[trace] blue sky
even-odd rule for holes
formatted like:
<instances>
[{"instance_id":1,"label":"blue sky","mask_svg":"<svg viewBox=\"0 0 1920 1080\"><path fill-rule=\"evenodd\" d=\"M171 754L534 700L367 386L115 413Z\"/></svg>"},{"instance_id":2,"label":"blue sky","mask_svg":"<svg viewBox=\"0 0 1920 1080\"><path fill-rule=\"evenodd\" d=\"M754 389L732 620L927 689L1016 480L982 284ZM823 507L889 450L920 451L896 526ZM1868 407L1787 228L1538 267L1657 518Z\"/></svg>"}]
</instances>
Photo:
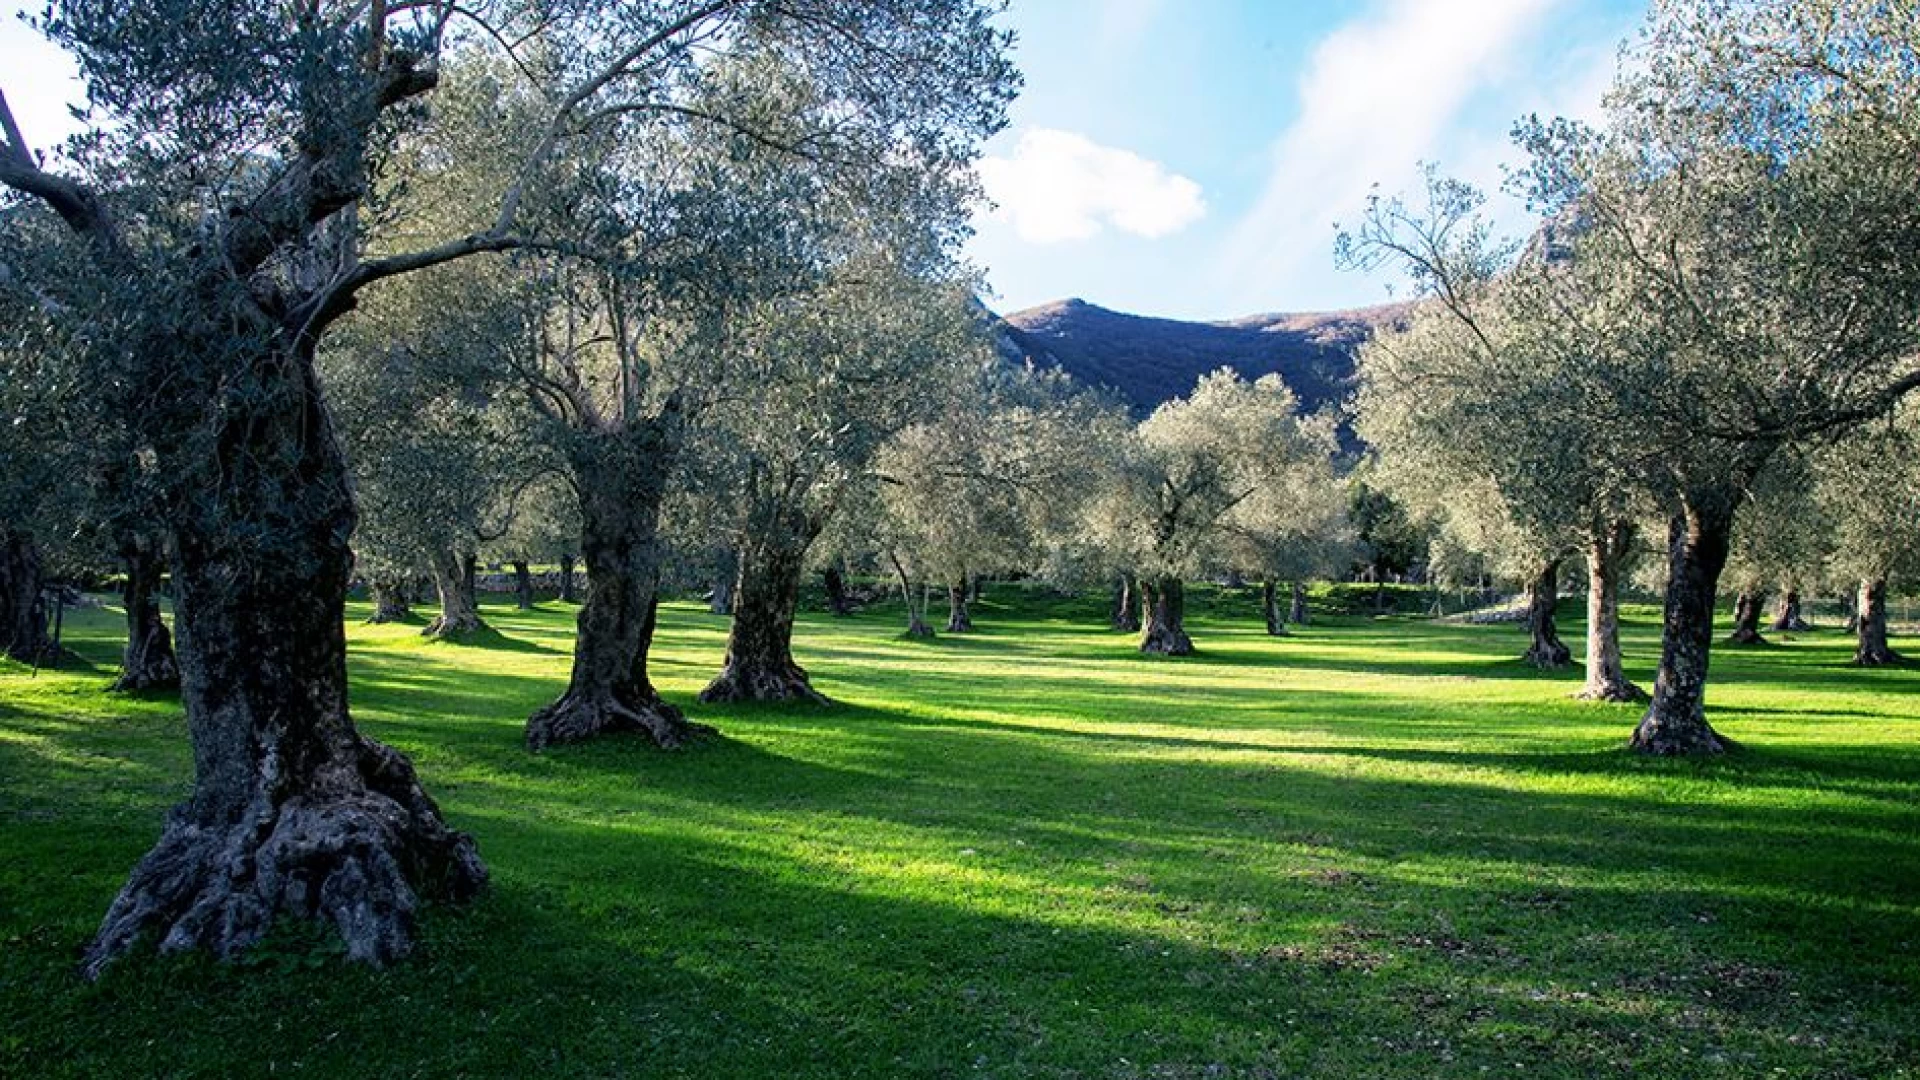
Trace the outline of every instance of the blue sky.
<instances>
[{"instance_id":1,"label":"blue sky","mask_svg":"<svg viewBox=\"0 0 1920 1080\"><path fill-rule=\"evenodd\" d=\"M1494 189L1503 164L1518 161L1506 138L1514 119L1532 113L1591 117L1611 75L1617 44L1639 24L1646 0L1014 0L1003 21L1019 35L1016 54L1027 81L1008 130L988 144L981 175L998 208L980 213L969 255L986 272L997 310L1011 311L1074 295L1121 311L1214 320L1270 311L1316 311L1388 300L1389 277L1370 279L1335 268L1331 252L1335 222L1351 222L1374 184L1388 194L1410 188L1422 161ZM63 104L80 96L63 56L18 24L18 3L4 3L0 23L0 84L31 142L48 147L69 128ZM1495 204L1515 229L1525 226L1519 206Z\"/></svg>"},{"instance_id":2,"label":"blue sky","mask_svg":"<svg viewBox=\"0 0 1920 1080\"><path fill-rule=\"evenodd\" d=\"M1213 320L1269 311L1324 310L1385 301L1389 282L1336 270L1331 253L1335 222L1351 222L1375 183L1388 193L1409 189L1423 160L1490 188L1499 186L1501 163L1518 163L1506 136L1515 120L1530 113L1592 117L1610 78L1618 44L1636 28L1646 8L1643 0L1015 0L1003 22L1020 35L1016 57L1027 77L1009 129L988 146L982 176L999 209L980 216L971 255L987 272L998 310L1010 311L1073 295L1122 311ZM1495 208L1518 229L1522 208L1507 201Z\"/></svg>"}]
</instances>

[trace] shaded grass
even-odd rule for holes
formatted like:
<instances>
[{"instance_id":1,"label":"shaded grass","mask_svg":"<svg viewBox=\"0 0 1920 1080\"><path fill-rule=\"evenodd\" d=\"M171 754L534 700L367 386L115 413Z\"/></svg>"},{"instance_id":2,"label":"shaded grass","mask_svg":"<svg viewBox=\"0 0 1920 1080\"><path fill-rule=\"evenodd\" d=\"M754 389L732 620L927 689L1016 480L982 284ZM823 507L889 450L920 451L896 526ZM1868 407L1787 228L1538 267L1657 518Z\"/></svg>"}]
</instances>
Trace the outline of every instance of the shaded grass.
<instances>
[{"instance_id":1,"label":"shaded grass","mask_svg":"<svg viewBox=\"0 0 1920 1080\"><path fill-rule=\"evenodd\" d=\"M1637 711L1570 701L1579 677L1522 665L1518 631L1400 619L1333 619L1268 640L1230 593L1200 598L1196 658L1141 658L1102 625L1105 602L995 588L977 611L979 635L901 641L897 608L802 620L798 656L836 707L695 707L691 699L718 665L726 624L691 604L666 607L653 671L664 692L727 736L695 752L665 756L625 738L531 756L519 748L523 718L565 686L573 609L487 607L494 634L465 644L427 643L412 626L350 626L356 714L368 732L410 752L451 819L478 837L496 886L479 904L431 912L419 956L385 972L342 966L311 936L292 932L240 966L195 957L135 958L92 987L72 977L76 953L190 775L177 703L110 698L117 613L85 611L67 625L93 672L0 675L0 1075L975 1076L1107 1077L1607 1075L1920 1076L1920 672L1853 670L1840 634L1802 635L1772 650L1715 654L1714 722L1750 749L1720 762L1648 762L1619 752ZM1628 671L1648 681L1657 645L1652 611L1628 612Z\"/></svg>"}]
</instances>

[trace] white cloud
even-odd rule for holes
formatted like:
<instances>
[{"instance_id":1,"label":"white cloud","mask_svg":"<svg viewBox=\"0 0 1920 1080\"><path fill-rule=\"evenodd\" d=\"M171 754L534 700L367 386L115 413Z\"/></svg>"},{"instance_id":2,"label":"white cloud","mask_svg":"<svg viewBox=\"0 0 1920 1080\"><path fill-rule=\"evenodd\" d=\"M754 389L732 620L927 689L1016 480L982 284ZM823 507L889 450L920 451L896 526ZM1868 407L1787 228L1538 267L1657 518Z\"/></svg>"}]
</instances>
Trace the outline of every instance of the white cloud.
<instances>
[{"instance_id":1,"label":"white cloud","mask_svg":"<svg viewBox=\"0 0 1920 1080\"><path fill-rule=\"evenodd\" d=\"M1283 292L1328 263L1333 223L1351 224L1376 183L1389 192L1408 187L1420 161L1440 158L1463 114L1478 94L1534 67L1526 53L1538 31L1563 0L1385 0L1369 15L1345 24L1318 43L1300 84L1300 113L1273 147L1268 181L1253 207L1238 224L1221 268L1228 281L1243 283L1248 293L1287 304ZM1462 163L1441 160L1442 171L1457 170ZM1469 177L1485 183L1498 175Z\"/></svg>"},{"instance_id":2,"label":"white cloud","mask_svg":"<svg viewBox=\"0 0 1920 1080\"><path fill-rule=\"evenodd\" d=\"M1024 132L1009 157L987 157L979 163L979 174L988 198L996 204L990 216L1010 223L1021 239L1038 245L1094 238L1107 226L1148 239L1174 234L1203 216L1207 208L1199 185L1153 161L1126 150L1104 147L1075 132L1038 128Z\"/></svg>"}]
</instances>

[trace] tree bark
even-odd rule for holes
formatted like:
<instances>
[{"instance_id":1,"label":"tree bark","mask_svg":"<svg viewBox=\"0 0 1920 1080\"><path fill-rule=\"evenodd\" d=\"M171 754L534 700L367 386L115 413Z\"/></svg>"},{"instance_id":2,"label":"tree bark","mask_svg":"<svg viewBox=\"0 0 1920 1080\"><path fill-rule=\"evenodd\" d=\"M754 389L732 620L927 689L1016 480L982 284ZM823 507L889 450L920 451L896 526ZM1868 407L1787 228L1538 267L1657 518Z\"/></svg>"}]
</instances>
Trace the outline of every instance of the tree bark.
<instances>
[{"instance_id":1,"label":"tree bark","mask_svg":"<svg viewBox=\"0 0 1920 1080\"><path fill-rule=\"evenodd\" d=\"M88 978L145 938L165 952L203 947L224 958L257 943L279 916L324 920L338 929L350 958L379 964L409 952L422 897L465 898L483 887L488 877L470 837L449 829L404 756L358 733L348 713L344 617L354 513L347 473L315 378L310 343L246 356L236 362L257 391L229 398L210 444L193 443L185 453L198 454L172 512L176 625L182 694L196 768L192 795L172 812L157 845L137 865L83 958ZM161 470L167 472L170 448L161 447Z\"/></svg>"},{"instance_id":2,"label":"tree bark","mask_svg":"<svg viewBox=\"0 0 1920 1080\"><path fill-rule=\"evenodd\" d=\"M806 672L792 658L793 626L808 548L819 530L799 512L782 508L773 510L740 547L741 573L735 595L735 606L722 670L699 695L702 702L767 701L798 700L826 704L827 699L812 688Z\"/></svg>"},{"instance_id":3,"label":"tree bark","mask_svg":"<svg viewBox=\"0 0 1920 1080\"><path fill-rule=\"evenodd\" d=\"M1655 755L1721 754L1732 745L1709 726L1704 713L1704 698L1713 634L1717 582L1728 558L1736 498L1712 493L1688 503L1670 522L1669 565L1661 659L1650 703L1631 740L1633 750Z\"/></svg>"},{"instance_id":4,"label":"tree bark","mask_svg":"<svg viewBox=\"0 0 1920 1080\"><path fill-rule=\"evenodd\" d=\"M1135 598L1135 577L1130 574L1121 574L1115 588L1110 625L1113 630L1137 634L1141 629L1140 614Z\"/></svg>"},{"instance_id":5,"label":"tree bark","mask_svg":"<svg viewBox=\"0 0 1920 1080\"><path fill-rule=\"evenodd\" d=\"M528 562L522 560L516 560L511 563L516 581L517 605L519 610L526 611L532 610L534 606L534 594Z\"/></svg>"},{"instance_id":6,"label":"tree bark","mask_svg":"<svg viewBox=\"0 0 1920 1080\"><path fill-rule=\"evenodd\" d=\"M1143 619L1145 626L1139 648L1144 653L1174 656L1190 655L1194 650L1192 641L1184 629L1184 583L1178 576L1163 576L1143 588Z\"/></svg>"},{"instance_id":7,"label":"tree bark","mask_svg":"<svg viewBox=\"0 0 1920 1080\"><path fill-rule=\"evenodd\" d=\"M157 545L151 538L130 536L122 543L122 553L127 572L122 594L128 631L121 673L110 689L125 692L164 691L180 688L180 674L171 636L162 618L155 594L162 575L162 563Z\"/></svg>"},{"instance_id":8,"label":"tree bark","mask_svg":"<svg viewBox=\"0 0 1920 1080\"><path fill-rule=\"evenodd\" d=\"M1287 636L1287 631L1278 596L1277 583L1269 578L1262 581L1262 605L1266 631L1269 636Z\"/></svg>"},{"instance_id":9,"label":"tree bark","mask_svg":"<svg viewBox=\"0 0 1920 1080\"><path fill-rule=\"evenodd\" d=\"M948 633L968 633L974 630L969 604L969 588L965 583L956 582L948 586L949 614L947 629Z\"/></svg>"},{"instance_id":10,"label":"tree bark","mask_svg":"<svg viewBox=\"0 0 1920 1080\"><path fill-rule=\"evenodd\" d=\"M582 531L580 547L592 586L578 615L575 651L568 690L557 700L528 719L525 742L532 751L620 731L642 732L663 749L678 749L714 733L709 727L688 722L677 708L663 701L651 683L647 664L655 627L662 552L657 532L660 508L682 436L678 411L670 410L653 419L629 421L626 430L575 440L568 455L580 501Z\"/></svg>"},{"instance_id":11,"label":"tree bark","mask_svg":"<svg viewBox=\"0 0 1920 1080\"><path fill-rule=\"evenodd\" d=\"M1543 563L1527 586L1527 623L1531 644L1522 659L1539 669L1552 670L1568 666L1571 658L1570 649L1558 638L1555 617L1558 599L1557 585L1560 559L1553 559Z\"/></svg>"},{"instance_id":12,"label":"tree bark","mask_svg":"<svg viewBox=\"0 0 1920 1080\"><path fill-rule=\"evenodd\" d=\"M38 665L54 658L54 647L47 635L47 614L43 596L44 578L37 546L29 533L0 527L0 648L8 656L24 664Z\"/></svg>"},{"instance_id":13,"label":"tree bark","mask_svg":"<svg viewBox=\"0 0 1920 1080\"><path fill-rule=\"evenodd\" d=\"M975 573L966 576L967 591L967 601L969 605L977 605L983 596L984 582L982 575Z\"/></svg>"},{"instance_id":14,"label":"tree bark","mask_svg":"<svg viewBox=\"0 0 1920 1080\"><path fill-rule=\"evenodd\" d=\"M374 609L367 621L372 624L382 624L407 621L412 618L407 575L396 572L374 572L368 576L368 588Z\"/></svg>"},{"instance_id":15,"label":"tree bark","mask_svg":"<svg viewBox=\"0 0 1920 1080\"><path fill-rule=\"evenodd\" d=\"M830 613L837 617L846 617L852 613L852 605L847 593L844 576L837 562L828 566L822 570L823 585Z\"/></svg>"},{"instance_id":16,"label":"tree bark","mask_svg":"<svg viewBox=\"0 0 1920 1080\"><path fill-rule=\"evenodd\" d=\"M1291 602L1289 616L1287 621L1295 625L1308 625L1310 616L1307 588L1304 582L1294 581L1291 585Z\"/></svg>"},{"instance_id":17,"label":"tree bark","mask_svg":"<svg viewBox=\"0 0 1920 1080\"><path fill-rule=\"evenodd\" d=\"M575 572L575 556L570 554L560 556L559 600L566 603L575 603L579 602Z\"/></svg>"},{"instance_id":18,"label":"tree bark","mask_svg":"<svg viewBox=\"0 0 1920 1080\"><path fill-rule=\"evenodd\" d=\"M889 550L888 557L896 572L908 618L907 638L934 638L934 632L925 620L926 598L924 592L917 602L910 576L896 554Z\"/></svg>"},{"instance_id":19,"label":"tree bark","mask_svg":"<svg viewBox=\"0 0 1920 1080\"><path fill-rule=\"evenodd\" d=\"M1768 643L1760 632L1760 624L1764 607L1763 597L1755 591L1742 590L1735 599L1735 623L1733 631L1727 640L1730 645L1763 646Z\"/></svg>"},{"instance_id":20,"label":"tree bark","mask_svg":"<svg viewBox=\"0 0 1920 1080\"><path fill-rule=\"evenodd\" d=\"M1782 591L1770 629L1779 632L1804 632L1811 631L1812 627L1803 617L1801 596L1797 588L1789 587Z\"/></svg>"},{"instance_id":21,"label":"tree bark","mask_svg":"<svg viewBox=\"0 0 1920 1080\"><path fill-rule=\"evenodd\" d=\"M1888 641L1887 614L1887 580L1882 578L1864 578L1859 587L1857 611L1857 645L1853 663L1863 666L1879 666L1903 664L1906 659L1891 648Z\"/></svg>"},{"instance_id":22,"label":"tree bark","mask_svg":"<svg viewBox=\"0 0 1920 1080\"><path fill-rule=\"evenodd\" d=\"M1615 702L1646 701L1646 693L1630 681L1624 673L1619 636L1618 588L1635 530L1631 522L1615 521L1591 533L1586 557L1589 577L1585 682L1577 697L1584 700Z\"/></svg>"},{"instance_id":23,"label":"tree bark","mask_svg":"<svg viewBox=\"0 0 1920 1080\"><path fill-rule=\"evenodd\" d=\"M487 628L478 611L475 591L469 587L474 557L447 550L433 560L432 571L440 612L421 632L423 636L444 640L455 640L473 635Z\"/></svg>"}]
</instances>

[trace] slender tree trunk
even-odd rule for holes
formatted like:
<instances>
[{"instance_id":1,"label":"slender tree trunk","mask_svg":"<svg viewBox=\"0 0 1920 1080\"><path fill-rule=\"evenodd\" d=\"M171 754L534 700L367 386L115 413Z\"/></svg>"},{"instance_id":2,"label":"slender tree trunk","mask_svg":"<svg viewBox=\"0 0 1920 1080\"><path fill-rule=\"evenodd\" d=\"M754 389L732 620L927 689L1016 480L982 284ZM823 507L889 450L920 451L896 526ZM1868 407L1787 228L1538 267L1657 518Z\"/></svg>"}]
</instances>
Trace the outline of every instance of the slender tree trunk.
<instances>
[{"instance_id":1,"label":"slender tree trunk","mask_svg":"<svg viewBox=\"0 0 1920 1080\"><path fill-rule=\"evenodd\" d=\"M1288 621L1297 626L1308 625L1310 617L1307 588L1303 581L1293 581L1291 585L1291 603Z\"/></svg>"},{"instance_id":2,"label":"slender tree trunk","mask_svg":"<svg viewBox=\"0 0 1920 1080\"><path fill-rule=\"evenodd\" d=\"M1262 581L1262 606L1266 632L1270 636L1287 636L1284 614L1279 601L1277 583L1270 578Z\"/></svg>"},{"instance_id":3,"label":"slender tree trunk","mask_svg":"<svg viewBox=\"0 0 1920 1080\"><path fill-rule=\"evenodd\" d=\"M908 618L907 636L911 638L931 638L936 635L925 620L925 609L926 603L924 593L917 603L911 578L895 552L889 551L888 557L896 572Z\"/></svg>"},{"instance_id":4,"label":"slender tree trunk","mask_svg":"<svg viewBox=\"0 0 1920 1080\"><path fill-rule=\"evenodd\" d=\"M1194 651L1192 641L1184 629L1184 583L1178 576L1162 576L1143 589L1144 629L1139 649L1145 653L1174 656L1189 655Z\"/></svg>"},{"instance_id":5,"label":"slender tree trunk","mask_svg":"<svg viewBox=\"0 0 1920 1080\"><path fill-rule=\"evenodd\" d=\"M53 658L54 648L47 635L47 614L42 592L44 585L42 566L34 540L30 534L0 527L0 648L7 656L26 664L42 664Z\"/></svg>"},{"instance_id":6,"label":"slender tree trunk","mask_svg":"<svg viewBox=\"0 0 1920 1080\"><path fill-rule=\"evenodd\" d=\"M1796 587L1789 586L1782 591L1770 629L1779 632L1806 632L1812 629L1803 616L1801 595Z\"/></svg>"},{"instance_id":7,"label":"slender tree trunk","mask_svg":"<svg viewBox=\"0 0 1920 1080\"><path fill-rule=\"evenodd\" d=\"M1587 556L1589 578L1585 684L1577 696L1587 701L1628 702L1646 700L1646 693L1631 682L1624 673L1619 635L1618 591L1626 557L1632 544L1635 528L1629 521L1614 521L1590 535Z\"/></svg>"},{"instance_id":8,"label":"slender tree trunk","mask_svg":"<svg viewBox=\"0 0 1920 1080\"><path fill-rule=\"evenodd\" d=\"M1690 502L1670 522L1669 566L1661 660L1650 704L1630 741L1636 751L1657 755L1724 753L1731 745L1708 724L1703 706L1714 627L1717 582L1729 554L1735 499L1711 494L1695 502Z\"/></svg>"},{"instance_id":9,"label":"slender tree trunk","mask_svg":"<svg viewBox=\"0 0 1920 1080\"><path fill-rule=\"evenodd\" d=\"M975 573L966 576L967 590L967 601L969 605L977 605L983 596L984 582L982 575Z\"/></svg>"},{"instance_id":10,"label":"slender tree trunk","mask_svg":"<svg viewBox=\"0 0 1920 1080\"><path fill-rule=\"evenodd\" d=\"M571 554L564 554L560 558L559 600L566 603L579 603L575 569L575 556Z\"/></svg>"},{"instance_id":11,"label":"slender tree trunk","mask_svg":"<svg viewBox=\"0 0 1920 1080\"><path fill-rule=\"evenodd\" d=\"M526 611L532 610L534 606L534 592L528 563L523 560L515 560L511 563L515 577L518 610Z\"/></svg>"},{"instance_id":12,"label":"slender tree trunk","mask_svg":"<svg viewBox=\"0 0 1920 1080\"><path fill-rule=\"evenodd\" d=\"M807 552L819 529L792 513L776 512L767 527L746 538L740 549L741 569L723 669L699 695L702 702L801 700L826 705L827 699L812 688L807 674L792 657L793 628Z\"/></svg>"},{"instance_id":13,"label":"slender tree trunk","mask_svg":"<svg viewBox=\"0 0 1920 1080\"><path fill-rule=\"evenodd\" d=\"M374 610L367 621L372 624L381 624L408 621L412 616L407 574L377 571L368 575L368 587Z\"/></svg>"},{"instance_id":14,"label":"slender tree trunk","mask_svg":"<svg viewBox=\"0 0 1920 1080\"><path fill-rule=\"evenodd\" d=\"M968 633L974 630L969 607L968 587L961 583L954 583L948 587L949 619L946 630L950 633Z\"/></svg>"},{"instance_id":15,"label":"slender tree trunk","mask_svg":"<svg viewBox=\"0 0 1920 1080\"><path fill-rule=\"evenodd\" d=\"M1904 658L1890 647L1888 640L1887 615L1887 582L1884 577L1863 579L1858 592L1857 645L1853 663L1863 666L1880 666L1904 663Z\"/></svg>"},{"instance_id":16,"label":"slender tree trunk","mask_svg":"<svg viewBox=\"0 0 1920 1080\"><path fill-rule=\"evenodd\" d=\"M444 640L457 640L486 629L486 625L479 615L475 590L471 588L473 557L447 550L433 560L432 573L439 603L439 613L421 632L423 636Z\"/></svg>"},{"instance_id":17,"label":"slender tree trunk","mask_svg":"<svg viewBox=\"0 0 1920 1080\"><path fill-rule=\"evenodd\" d=\"M242 357L236 365L257 391L230 399L213 438L189 444L189 481L171 511L178 657L195 774L191 797L172 812L157 845L138 863L84 956L83 971L89 978L144 939L165 952L204 947L223 958L254 944L283 916L330 922L353 960L381 963L409 952L422 897L466 898L484 886L487 875L469 836L449 829L404 756L358 733L348 712L344 616L354 515L348 479L306 346ZM175 450L162 446L159 469L168 475Z\"/></svg>"},{"instance_id":18,"label":"slender tree trunk","mask_svg":"<svg viewBox=\"0 0 1920 1080\"><path fill-rule=\"evenodd\" d=\"M1764 607L1763 597L1759 593L1743 589L1736 597L1734 630L1728 639L1730 645L1761 646L1768 644L1760 632L1760 624Z\"/></svg>"},{"instance_id":19,"label":"slender tree trunk","mask_svg":"<svg viewBox=\"0 0 1920 1080\"><path fill-rule=\"evenodd\" d=\"M735 549L729 545L717 551L713 584L709 600L709 610L713 615L732 616L734 609L734 590L740 574L739 558Z\"/></svg>"},{"instance_id":20,"label":"slender tree trunk","mask_svg":"<svg viewBox=\"0 0 1920 1080\"><path fill-rule=\"evenodd\" d=\"M123 599L128 631L121 672L111 690L133 692L177 689L180 685L180 675L171 635L163 620L155 595L162 573L162 563L157 544L147 537L128 537L121 547L127 574L123 589Z\"/></svg>"},{"instance_id":21,"label":"slender tree trunk","mask_svg":"<svg viewBox=\"0 0 1920 1080\"><path fill-rule=\"evenodd\" d=\"M837 560L822 570L823 585L830 613L837 617L846 617L852 613L852 605L847 593L844 575Z\"/></svg>"},{"instance_id":22,"label":"slender tree trunk","mask_svg":"<svg viewBox=\"0 0 1920 1080\"><path fill-rule=\"evenodd\" d=\"M479 610L477 579L477 569L478 559L477 554L469 553L462 558L460 584L466 607L477 614Z\"/></svg>"},{"instance_id":23,"label":"slender tree trunk","mask_svg":"<svg viewBox=\"0 0 1920 1080\"><path fill-rule=\"evenodd\" d=\"M1135 577L1131 574L1121 574L1115 588L1110 623L1111 629L1135 634L1141 630L1140 611L1135 596Z\"/></svg>"},{"instance_id":24,"label":"slender tree trunk","mask_svg":"<svg viewBox=\"0 0 1920 1080\"><path fill-rule=\"evenodd\" d=\"M657 418L630 421L626 430L578 437L570 448L569 461L580 500L581 550L592 585L577 617L577 634L570 682L564 695L528 718L525 738L531 751L615 732L640 732L664 749L678 749L713 733L712 728L688 722L679 710L662 699L649 679L648 656L655 628L662 553L658 535L659 511L682 436L679 412L670 409Z\"/></svg>"},{"instance_id":25,"label":"slender tree trunk","mask_svg":"<svg viewBox=\"0 0 1920 1080\"><path fill-rule=\"evenodd\" d=\"M1555 617L1558 600L1557 585L1560 559L1553 559L1542 564L1527 586L1527 624L1530 636L1530 646L1523 659L1537 668L1552 670L1567 666L1570 662L1570 649L1558 638Z\"/></svg>"}]
</instances>

